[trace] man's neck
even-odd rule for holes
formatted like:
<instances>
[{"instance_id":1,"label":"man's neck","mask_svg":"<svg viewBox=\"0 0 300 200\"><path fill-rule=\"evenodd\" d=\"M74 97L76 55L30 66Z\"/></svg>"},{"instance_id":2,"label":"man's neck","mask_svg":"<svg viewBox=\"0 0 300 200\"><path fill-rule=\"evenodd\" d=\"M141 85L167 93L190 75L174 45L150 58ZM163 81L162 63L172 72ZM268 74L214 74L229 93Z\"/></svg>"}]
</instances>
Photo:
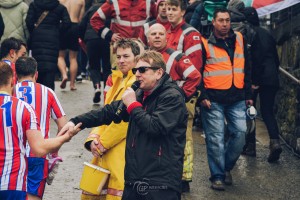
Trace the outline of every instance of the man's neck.
<instances>
[{"instance_id":1,"label":"man's neck","mask_svg":"<svg viewBox=\"0 0 300 200\"><path fill-rule=\"evenodd\" d=\"M18 82L26 81L30 81L35 82L35 78L31 76L27 76L19 78L18 77Z\"/></svg>"},{"instance_id":2,"label":"man's neck","mask_svg":"<svg viewBox=\"0 0 300 200\"><path fill-rule=\"evenodd\" d=\"M2 60L7 60L11 62L13 62L13 59L7 56L7 57L2 58Z\"/></svg>"},{"instance_id":3,"label":"man's neck","mask_svg":"<svg viewBox=\"0 0 300 200\"><path fill-rule=\"evenodd\" d=\"M11 96L12 94L12 90L11 86L7 86L9 85L0 87L0 94L7 94Z\"/></svg>"},{"instance_id":4,"label":"man's neck","mask_svg":"<svg viewBox=\"0 0 300 200\"><path fill-rule=\"evenodd\" d=\"M164 23L168 22L168 21L167 17L163 18L162 17L158 15L159 20Z\"/></svg>"},{"instance_id":5,"label":"man's neck","mask_svg":"<svg viewBox=\"0 0 300 200\"><path fill-rule=\"evenodd\" d=\"M178 25L182 23L183 19L184 18L180 19L177 23L171 23L172 28L176 28Z\"/></svg>"}]
</instances>

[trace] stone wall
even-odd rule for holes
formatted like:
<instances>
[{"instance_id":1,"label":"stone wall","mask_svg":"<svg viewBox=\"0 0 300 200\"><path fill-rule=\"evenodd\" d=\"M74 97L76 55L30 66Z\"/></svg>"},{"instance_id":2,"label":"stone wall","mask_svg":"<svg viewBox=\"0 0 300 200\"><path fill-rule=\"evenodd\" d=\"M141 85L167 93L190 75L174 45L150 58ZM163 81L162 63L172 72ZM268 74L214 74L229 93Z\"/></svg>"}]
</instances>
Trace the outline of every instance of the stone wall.
<instances>
[{"instance_id":1,"label":"stone wall","mask_svg":"<svg viewBox=\"0 0 300 200\"><path fill-rule=\"evenodd\" d=\"M300 85L294 81L289 78L280 71L280 81L281 87L279 92L276 98L276 103L275 110L281 135L288 144L299 154L300 154ZM273 27L272 32L278 44L278 51L281 63L281 67L298 79L300 79L300 18L300 14L296 14L292 15L285 20L275 23L281 16L287 16L284 12L293 13L300 8L298 4L298 7L290 8L280 13L276 13L273 17Z\"/></svg>"}]
</instances>

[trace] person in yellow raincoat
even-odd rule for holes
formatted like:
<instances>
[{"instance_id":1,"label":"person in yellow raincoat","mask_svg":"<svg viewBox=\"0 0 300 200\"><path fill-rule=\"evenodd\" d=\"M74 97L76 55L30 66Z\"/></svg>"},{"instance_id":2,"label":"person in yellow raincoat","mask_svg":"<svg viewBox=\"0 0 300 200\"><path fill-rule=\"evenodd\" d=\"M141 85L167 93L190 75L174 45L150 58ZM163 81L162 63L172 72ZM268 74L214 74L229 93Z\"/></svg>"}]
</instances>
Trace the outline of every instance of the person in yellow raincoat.
<instances>
[{"instance_id":1,"label":"person in yellow raincoat","mask_svg":"<svg viewBox=\"0 0 300 200\"><path fill-rule=\"evenodd\" d=\"M101 199L112 200L121 200L123 192L124 184L125 149L126 137L128 123L122 121L118 124L112 123L109 125L105 125L94 128L89 135L85 143L86 148L93 153L94 157L91 162L91 163L102 167L109 170L111 173L109 177L106 189L102 190L101 195L94 195L87 192L83 191L81 197L82 200L97 200ZM124 91L133 84L136 79L131 70L135 65L135 56L140 54L140 49L137 43L131 39L121 39L116 44L117 52L116 50L118 65L118 70L113 70L110 80L112 84L106 94L105 104L109 104L115 100L120 100Z\"/></svg>"}]
</instances>

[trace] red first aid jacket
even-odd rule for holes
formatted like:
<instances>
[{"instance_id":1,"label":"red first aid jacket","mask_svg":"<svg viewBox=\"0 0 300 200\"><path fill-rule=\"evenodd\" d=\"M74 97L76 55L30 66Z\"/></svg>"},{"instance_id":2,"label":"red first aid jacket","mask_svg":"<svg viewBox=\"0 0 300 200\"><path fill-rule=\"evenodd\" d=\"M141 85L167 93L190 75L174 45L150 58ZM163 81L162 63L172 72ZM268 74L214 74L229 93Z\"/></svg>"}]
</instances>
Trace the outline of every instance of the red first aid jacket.
<instances>
[{"instance_id":1,"label":"red first aid jacket","mask_svg":"<svg viewBox=\"0 0 300 200\"><path fill-rule=\"evenodd\" d=\"M130 38L137 38L141 28L146 22L149 17L156 17L156 8L155 4L153 0L109 0L103 4L92 17L90 21L91 25L101 38L111 41L113 33L120 33L121 37ZM105 22L107 19L111 19L111 28L105 27Z\"/></svg>"}]
</instances>

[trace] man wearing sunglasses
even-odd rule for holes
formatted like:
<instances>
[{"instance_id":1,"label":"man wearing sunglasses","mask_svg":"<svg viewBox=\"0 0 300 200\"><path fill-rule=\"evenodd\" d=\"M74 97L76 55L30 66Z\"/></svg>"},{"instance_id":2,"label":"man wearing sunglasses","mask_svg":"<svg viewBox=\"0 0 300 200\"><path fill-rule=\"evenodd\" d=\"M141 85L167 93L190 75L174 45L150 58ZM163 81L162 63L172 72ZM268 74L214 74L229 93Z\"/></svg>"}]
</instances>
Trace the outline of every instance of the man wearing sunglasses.
<instances>
[{"instance_id":1,"label":"man wearing sunglasses","mask_svg":"<svg viewBox=\"0 0 300 200\"><path fill-rule=\"evenodd\" d=\"M140 199L167 200L175 200L180 199L185 141L185 136L188 115L183 92L166 72L166 65L160 53L153 51L146 51L141 55L136 57L136 67L132 70L141 86L135 91L131 88L127 89L122 96L122 101L115 101L98 110L94 110L84 114L75 117L70 120L61 131L62 133L72 127L78 122L82 122L82 128L92 127L119 121L119 117L115 114L121 102L123 102L127 109L123 109L120 115L121 119L129 122L126 140L125 161L125 186L122 200Z\"/></svg>"}]
</instances>

